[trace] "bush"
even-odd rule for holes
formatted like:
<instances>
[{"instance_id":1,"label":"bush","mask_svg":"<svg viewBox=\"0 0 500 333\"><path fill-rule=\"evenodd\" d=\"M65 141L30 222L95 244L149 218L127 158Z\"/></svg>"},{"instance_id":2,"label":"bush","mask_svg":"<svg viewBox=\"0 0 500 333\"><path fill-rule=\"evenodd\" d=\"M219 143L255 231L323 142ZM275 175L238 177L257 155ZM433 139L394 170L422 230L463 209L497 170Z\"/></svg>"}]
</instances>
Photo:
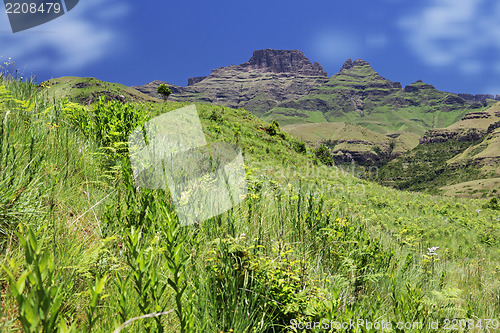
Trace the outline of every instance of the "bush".
<instances>
[{"instance_id":1,"label":"bush","mask_svg":"<svg viewBox=\"0 0 500 333\"><path fill-rule=\"evenodd\" d=\"M333 161L329 150L326 146L322 144L315 152L315 154L320 161L322 163L329 166L333 165Z\"/></svg>"},{"instance_id":2,"label":"bush","mask_svg":"<svg viewBox=\"0 0 500 333\"><path fill-rule=\"evenodd\" d=\"M269 135L274 136L279 133L280 129L280 126L277 120L273 120L271 124L266 127L266 131Z\"/></svg>"},{"instance_id":3,"label":"bush","mask_svg":"<svg viewBox=\"0 0 500 333\"><path fill-rule=\"evenodd\" d=\"M307 152L306 145L304 142L298 140L294 140L293 145L295 151L299 153L305 153Z\"/></svg>"},{"instance_id":4,"label":"bush","mask_svg":"<svg viewBox=\"0 0 500 333\"><path fill-rule=\"evenodd\" d=\"M157 92L161 95L164 100L167 101L168 97L173 93L167 84L160 84L157 88Z\"/></svg>"},{"instance_id":5,"label":"bush","mask_svg":"<svg viewBox=\"0 0 500 333\"><path fill-rule=\"evenodd\" d=\"M499 200L495 197L492 197L487 203L483 205L483 208L486 209L500 210L500 204Z\"/></svg>"}]
</instances>

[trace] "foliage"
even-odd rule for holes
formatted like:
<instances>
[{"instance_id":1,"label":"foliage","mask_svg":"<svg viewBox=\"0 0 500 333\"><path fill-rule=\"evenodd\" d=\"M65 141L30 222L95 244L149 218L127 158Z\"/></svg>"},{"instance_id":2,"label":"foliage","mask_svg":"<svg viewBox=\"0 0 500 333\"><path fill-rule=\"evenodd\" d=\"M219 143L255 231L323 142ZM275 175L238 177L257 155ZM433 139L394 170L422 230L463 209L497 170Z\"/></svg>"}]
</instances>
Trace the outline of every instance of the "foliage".
<instances>
[{"instance_id":1,"label":"foliage","mask_svg":"<svg viewBox=\"0 0 500 333\"><path fill-rule=\"evenodd\" d=\"M43 249L43 244L38 242L35 234L31 228L29 228L26 236L18 234L19 240L25 252L25 256L26 264L24 269L17 279L14 274L18 269L14 260L10 260L9 267L2 265L3 269L7 274L12 294L16 299L19 311L19 319L22 325L24 332L39 332L41 327L42 332L54 332L58 324L59 317L61 310L61 304L63 299L62 286L57 284L55 277L55 258L49 249Z\"/></svg>"},{"instance_id":2,"label":"foliage","mask_svg":"<svg viewBox=\"0 0 500 333\"><path fill-rule=\"evenodd\" d=\"M322 144L316 149L315 154L316 156L322 164L329 165L329 166L333 165L333 162L330 150L324 145Z\"/></svg>"},{"instance_id":3,"label":"foliage","mask_svg":"<svg viewBox=\"0 0 500 333\"><path fill-rule=\"evenodd\" d=\"M157 88L157 92L162 96L165 101L167 101L168 97L172 94L172 91L171 90L167 84L160 84Z\"/></svg>"},{"instance_id":4,"label":"foliage","mask_svg":"<svg viewBox=\"0 0 500 333\"><path fill-rule=\"evenodd\" d=\"M280 126L277 120L273 120L271 124L269 124L266 128L266 130L269 135L274 136L278 134L280 130Z\"/></svg>"},{"instance_id":5,"label":"foliage","mask_svg":"<svg viewBox=\"0 0 500 333\"><path fill-rule=\"evenodd\" d=\"M133 130L142 125L148 120L148 116L144 111L129 103L123 103L116 101L110 101L106 103L102 96L98 102L94 104L90 113L85 107L72 103L66 103L63 116L69 121L71 125L81 131L86 138L99 144L102 148L106 159L111 160L122 159L128 152L128 137Z\"/></svg>"},{"instance_id":6,"label":"foliage","mask_svg":"<svg viewBox=\"0 0 500 333\"><path fill-rule=\"evenodd\" d=\"M471 168L456 170L448 167L447 161L456 155L468 148L474 142L459 142L450 140L446 142L421 144L414 149L404 154L381 168L379 172L377 181L384 185L390 185L400 189L417 190L435 189L442 186L459 183L464 181L464 175L467 175L467 180L474 179L474 174L478 172Z\"/></svg>"},{"instance_id":7,"label":"foliage","mask_svg":"<svg viewBox=\"0 0 500 333\"><path fill-rule=\"evenodd\" d=\"M488 202L483 205L484 210L485 209L500 210L500 204L499 200L495 197L491 198Z\"/></svg>"}]
</instances>

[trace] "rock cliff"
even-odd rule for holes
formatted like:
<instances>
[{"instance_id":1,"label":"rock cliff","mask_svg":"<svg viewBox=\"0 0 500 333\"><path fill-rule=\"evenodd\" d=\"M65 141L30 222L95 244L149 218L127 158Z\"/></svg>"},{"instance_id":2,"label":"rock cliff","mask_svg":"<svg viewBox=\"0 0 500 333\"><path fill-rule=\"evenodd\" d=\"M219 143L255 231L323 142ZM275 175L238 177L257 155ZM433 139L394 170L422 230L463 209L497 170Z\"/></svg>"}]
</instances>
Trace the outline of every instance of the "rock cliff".
<instances>
[{"instance_id":1,"label":"rock cliff","mask_svg":"<svg viewBox=\"0 0 500 333\"><path fill-rule=\"evenodd\" d=\"M198 101L224 105L235 108L243 107L259 115L263 114L281 102L298 99L306 95L314 88L319 86L328 80L327 75L320 64L311 62L300 50L281 50L267 49L255 51L249 61L239 65L233 65L214 69L209 76L203 77L189 78L187 87L176 87L170 99L177 101ZM162 81L154 81L146 85L135 88L143 92L149 91L155 96L156 88Z\"/></svg>"}]
</instances>

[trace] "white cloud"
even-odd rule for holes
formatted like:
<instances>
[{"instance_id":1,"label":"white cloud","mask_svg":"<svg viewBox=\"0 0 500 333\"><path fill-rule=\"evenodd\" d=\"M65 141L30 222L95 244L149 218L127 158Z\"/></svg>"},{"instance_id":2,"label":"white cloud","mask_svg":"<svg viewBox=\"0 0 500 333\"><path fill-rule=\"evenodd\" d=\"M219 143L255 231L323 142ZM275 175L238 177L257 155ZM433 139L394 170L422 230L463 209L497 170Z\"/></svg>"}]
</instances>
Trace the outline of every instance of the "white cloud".
<instances>
[{"instance_id":1,"label":"white cloud","mask_svg":"<svg viewBox=\"0 0 500 333\"><path fill-rule=\"evenodd\" d=\"M465 60L459 63L459 70L463 73L472 75L481 73L483 69L483 65L480 61L474 60Z\"/></svg>"},{"instance_id":2,"label":"white cloud","mask_svg":"<svg viewBox=\"0 0 500 333\"><path fill-rule=\"evenodd\" d=\"M0 23L0 31L4 31L0 35L0 56L6 58L10 57L18 63L26 64L28 68L35 70L43 69L56 72L80 69L101 59L117 48L120 43L120 32L113 28L113 21L124 17L128 12L128 6L116 0L83 0L72 10L65 15L40 26L14 34L6 32L11 29L7 20Z\"/></svg>"},{"instance_id":3,"label":"white cloud","mask_svg":"<svg viewBox=\"0 0 500 333\"><path fill-rule=\"evenodd\" d=\"M423 10L402 18L398 23L401 28L405 33L408 44L418 57L425 62L434 66L455 66L462 74L479 74L484 67L484 57L491 57L491 52L498 52L500 47L500 5L495 0L433 0Z\"/></svg>"},{"instance_id":4,"label":"white cloud","mask_svg":"<svg viewBox=\"0 0 500 333\"><path fill-rule=\"evenodd\" d=\"M342 62L350 58L356 57L360 51L362 46L360 40L356 35L348 33L327 30L319 32L313 39L313 49L315 56L320 62L324 61L326 63Z\"/></svg>"},{"instance_id":5,"label":"white cloud","mask_svg":"<svg viewBox=\"0 0 500 333\"><path fill-rule=\"evenodd\" d=\"M384 48L389 42L387 35L380 33L374 33L372 34L368 34L365 39L365 45L370 48L381 49L379 48Z\"/></svg>"}]
</instances>

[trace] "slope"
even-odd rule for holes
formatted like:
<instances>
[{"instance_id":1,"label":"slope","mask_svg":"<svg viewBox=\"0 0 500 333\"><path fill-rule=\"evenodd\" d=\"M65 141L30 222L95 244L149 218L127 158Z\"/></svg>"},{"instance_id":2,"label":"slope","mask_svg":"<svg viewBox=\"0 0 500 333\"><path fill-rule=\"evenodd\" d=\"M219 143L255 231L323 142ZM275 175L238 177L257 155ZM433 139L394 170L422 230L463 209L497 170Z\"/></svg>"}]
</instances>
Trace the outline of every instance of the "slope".
<instances>
[{"instance_id":1,"label":"slope","mask_svg":"<svg viewBox=\"0 0 500 333\"><path fill-rule=\"evenodd\" d=\"M40 86L50 89L51 95L57 98L65 97L72 101L85 104L91 104L97 100L99 96L103 96L108 100L113 100L135 102L160 102L161 100L142 93L134 89L118 83L112 83L93 78L87 78L67 76L42 82Z\"/></svg>"},{"instance_id":2,"label":"slope","mask_svg":"<svg viewBox=\"0 0 500 333\"><path fill-rule=\"evenodd\" d=\"M21 98L41 103L19 103L17 108L6 107L7 103L16 103L2 87L0 91L1 134L0 147L13 153L3 156L0 182L11 185L0 191L2 225L7 255L0 256L2 308L0 323L3 331L17 331L30 325L19 318L57 318L62 329L93 326L94 331L113 331L128 320L130 331L159 330L176 330L184 317L208 332L232 331L292 332L292 319L318 323L323 317L336 322L346 322L355 317L369 321L404 322L407 318L427 324L441 318L488 318L499 312L500 283L498 278L500 238L497 205L484 208L485 201L450 198L398 191L359 179L336 168L317 165L312 155L296 149L286 134L243 110L203 104L197 105L208 142L225 141L241 144L245 155L249 194L243 202L226 213L196 225L180 228L171 203L163 190L137 189L127 171L127 161L103 160L102 147L77 130L80 124L68 122L66 110L71 108L85 115L96 111L92 108L51 102L37 95ZM153 116L181 107L187 103L168 102L126 106L127 112L145 112ZM24 278L39 269L44 279L31 278L30 286L41 292L19 291ZM174 314L153 318L130 319L178 308L186 315L178 319ZM99 103L100 107L123 111L121 102ZM17 302L23 302L36 311L22 312ZM38 294L43 294L48 306L38 307ZM10 170L19 170L18 177L11 177Z\"/></svg>"},{"instance_id":3,"label":"slope","mask_svg":"<svg viewBox=\"0 0 500 333\"><path fill-rule=\"evenodd\" d=\"M317 147L321 144L325 144L331 151L336 164L349 163L354 161L362 165L373 165L378 163L385 158L392 158L401 154L406 151L415 147L418 143L419 136L410 132L400 132L389 135L380 134L365 128L358 125L341 122L328 123L294 124L282 127L284 131L304 141L312 147ZM388 153L390 150L390 156L386 156L381 152Z\"/></svg>"},{"instance_id":4,"label":"slope","mask_svg":"<svg viewBox=\"0 0 500 333\"><path fill-rule=\"evenodd\" d=\"M387 185L416 190L435 190L441 187L450 195L455 188L460 196L466 193L473 194L478 192L485 196L492 196L494 188L487 186L482 189L477 186L492 183L484 180L500 177L500 102L484 111L467 113L461 120L445 128L429 130L421 139L418 146L389 163L381 169L379 181ZM471 187L470 191L464 190L465 186ZM464 182L463 186L456 185ZM474 184L469 183L474 180Z\"/></svg>"}]
</instances>

